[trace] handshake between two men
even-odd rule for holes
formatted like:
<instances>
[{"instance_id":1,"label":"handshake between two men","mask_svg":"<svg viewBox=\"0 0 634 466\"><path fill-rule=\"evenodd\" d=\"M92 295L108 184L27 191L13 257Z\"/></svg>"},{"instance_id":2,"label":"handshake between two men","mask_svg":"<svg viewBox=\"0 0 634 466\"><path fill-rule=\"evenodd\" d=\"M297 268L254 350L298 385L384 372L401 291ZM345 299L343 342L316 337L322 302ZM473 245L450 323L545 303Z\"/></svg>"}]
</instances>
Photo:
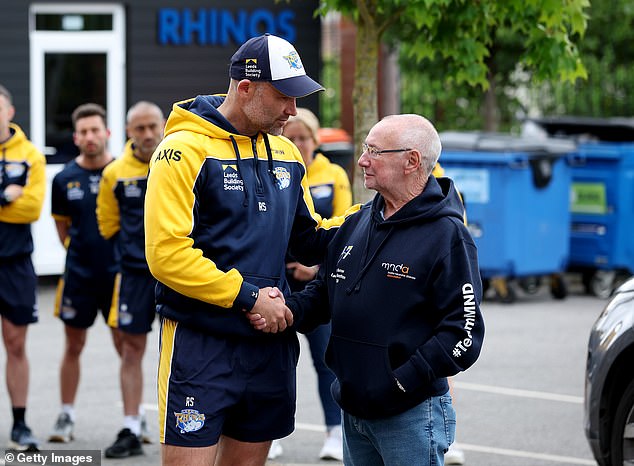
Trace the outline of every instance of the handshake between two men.
<instances>
[{"instance_id":1,"label":"handshake between two men","mask_svg":"<svg viewBox=\"0 0 634 466\"><path fill-rule=\"evenodd\" d=\"M276 287L267 287L259 290L258 297L252 309L245 314L249 320L251 324L256 330L260 330L266 333L274 333L281 332L293 324L293 315L289 308L286 306L284 297L281 291Z\"/></svg>"}]
</instances>

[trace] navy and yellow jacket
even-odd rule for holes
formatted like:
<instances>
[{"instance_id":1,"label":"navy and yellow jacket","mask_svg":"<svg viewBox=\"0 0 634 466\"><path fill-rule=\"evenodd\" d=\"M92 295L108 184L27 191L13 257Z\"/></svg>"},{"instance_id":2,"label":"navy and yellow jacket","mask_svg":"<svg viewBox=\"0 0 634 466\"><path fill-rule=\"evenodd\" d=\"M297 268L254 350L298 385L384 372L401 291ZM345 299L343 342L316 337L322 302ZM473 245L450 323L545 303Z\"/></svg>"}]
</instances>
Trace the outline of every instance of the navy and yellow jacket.
<instances>
[{"instance_id":1,"label":"navy and yellow jacket","mask_svg":"<svg viewBox=\"0 0 634 466\"><path fill-rule=\"evenodd\" d=\"M444 394L448 389L447 378L471 366L479 356L484 334L484 324L479 306L482 294L476 247L463 221L463 206L451 180L430 176L423 192L386 220L382 217L384 202L380 194L345 221L333 239L317 279L309 283L304 291L292 295L285 300L295 317L295 328L304 333L331 319L332 332L325 360L337 377L332 387L333 396L344 411L361 418L380 418L402 413L429 397Z\"/></svg>"},{"instance_id":2,"label":"navy and yellow jacket","mask_svg":"<svg viewBox=\"0 0 634 466\"><path fill-rule=\"evenodd\" d=\"M12 202L0 198L0 258L8 258L31 254L33 250L33 243L30 224L36 221L40 215L44 200L46 187L45 158L26 137L22 130L15 124L11 123L9 128L12 135L8 140L0 143L0 193L10 184L15 184L23 186L23 194Z\"/></svg>"},{"instance_id":3,"label":"navy and yellow jacket","mask_svg":"<svg viewBox=\"0 0 634 466\"><path fill-rule=\"evenodd\" d=\"M144 214L144 202L147 186L147 179L149 164L134 156L132 141L128 141L124 149L122 156L105 167L100 184L99 193L97 197L97 219L100 233L106 239L115 239L115 246L116 260L121 267L147 271L148 267L145 257Z\"/></svg>"},{"instance_id":4,"label":"navy and yellow jacket","mask_svg":"<svg viewBox=\"0 0 634 466\"><path fill-rule=\"evenodd\" d=\"M151 272L159 282L156 295L157 313L200 330L216 334L258 336L267 335L253 329L242 311L252 309L260 287L277 286L286 294L288 287L285 276L285 254L289 247L294 256L306 264L321 263L328 242L334 233L336 224L323 221L315 212L306 177L306 170L298 150L287 138L260 133L253 137L240 135L216 109L223 100L223 96L200 96L175 104L166 124L165 136L151 160L145 208L146 257Z\"/></svg>"}]
</instances>

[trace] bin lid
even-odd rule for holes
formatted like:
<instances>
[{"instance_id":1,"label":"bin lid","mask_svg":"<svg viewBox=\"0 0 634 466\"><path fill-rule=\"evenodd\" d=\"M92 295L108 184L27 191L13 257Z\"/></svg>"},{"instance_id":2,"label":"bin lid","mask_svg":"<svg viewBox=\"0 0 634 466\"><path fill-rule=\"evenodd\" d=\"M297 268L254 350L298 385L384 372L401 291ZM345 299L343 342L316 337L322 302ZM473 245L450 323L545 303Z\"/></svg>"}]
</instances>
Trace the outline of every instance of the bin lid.
<instances>
[{"instance_id":1,"label":"bin lid","mask_svg":"<svg viewBox=\"0 0 634 466\"><path fill-rule=\"evenodd\" d=\"M576 145L573 140L547 137L536 138L525 136L519 136L503 133L468 131L444 131L439 134L443 150L454 150L484 152L541 154L557 156L570 153L575 151Z\"/></svg>"},{"instance_id":2,"label":"bin lid","mask_svg":"<svg viewBox=\"0 0 634 466\"><path fill-rule=\"evenodd\" d=\"M322 128L319 128L318 133L319 139L321 143L346 142L351 142L352 140L351 136L343 129L339 128L333 128L326 127Z\"/></svg>"},{"instance_id":3,"label":"bin lid","mask_svg":"<svg viewBox=\"0 0 634 466\"><path fill-rule=\"evenodd\" d=\"M630 142L634 141L634 118L620 117L602 118L567 116L532 118L526 121L524 125L532 123L546 131L547 135L554 137L563 137L574 138L582 141L593 140L615 142Z\"/></svg>"}]
</instances>

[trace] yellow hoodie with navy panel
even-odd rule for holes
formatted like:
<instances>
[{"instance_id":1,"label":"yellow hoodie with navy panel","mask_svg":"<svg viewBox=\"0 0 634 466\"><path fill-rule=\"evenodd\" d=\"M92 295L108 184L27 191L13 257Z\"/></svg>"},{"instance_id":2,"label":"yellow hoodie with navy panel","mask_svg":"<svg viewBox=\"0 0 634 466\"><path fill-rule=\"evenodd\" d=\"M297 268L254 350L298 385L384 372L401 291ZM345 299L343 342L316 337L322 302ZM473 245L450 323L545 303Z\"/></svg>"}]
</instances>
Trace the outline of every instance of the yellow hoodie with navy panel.
<instances>
[{"instance_id":1,"label":"yellow hoodie with navy panel","mask_svg":"<svg viewBox=\"0 0 634 466\"><path fill-rule=\"evenodd\" d=\"M352 205L352 196L349 179L344 169L340 166L334 163L330 162L328 158L321 153L317 153L312 162L307 168L307 174L311 195L314 203L315 211L325 218L336 216L344 215L346 210Z\"/></svg>"},{"instance_id":2,"label":"yellow hoodie with navy panel","mask_svg":"<svg viewBox=\"0 0 634 466\"><path fill-rule=\"evenodd\" d=\"M289 291L285 276L285 254L289 247L293 255L306 264L320 263L328 243L341 220L324 222L315 212L306 176L306 170L298 149L287 138L260 133L252 137L239 134L217 110L224 96L200 96L175 104L166 124L165 136L152 158L145 204L145 225L146 257L151 272L159 282L156 293L157 311L161 315L201 331L221 335L262 336L249 323L243 313L255 304L259 288L277 285L285 294Z\"/></svg>"},{"instance_id":3,"label":"yellow hoodie with navy panel","mask_svg":"<svg viewBox=\"0 0 634 466\"><path fill-rule=\"evenodd\" d=\"M105 167L101 178L96 210L98 226L101 234L105 239L116 239L115 255L120 268L148 271L148 266L145 258L144 235L144 200L146 191L149 163L138 159L134 154L134 148L132 142L128 141L121 156Z\"/></svg>"},{"instance_id":4,"label":"yellow hoodie with navy panel","mask_svg":"<svg viewBox=\"0 0 634 466\"><path fill-rule=\"evenodd\" d=\"M10 123L9 128L12 135L8 140L0 143L0 194L9 184L15 184L23 186L22 195L13 201L8 201L5 197L0 197L0 259L30 255L33 251L33 243L30 224L36 221L40 215L44 200L46 187L45 158L27 138L18 125Z\"/></svg>"}]
</instances>

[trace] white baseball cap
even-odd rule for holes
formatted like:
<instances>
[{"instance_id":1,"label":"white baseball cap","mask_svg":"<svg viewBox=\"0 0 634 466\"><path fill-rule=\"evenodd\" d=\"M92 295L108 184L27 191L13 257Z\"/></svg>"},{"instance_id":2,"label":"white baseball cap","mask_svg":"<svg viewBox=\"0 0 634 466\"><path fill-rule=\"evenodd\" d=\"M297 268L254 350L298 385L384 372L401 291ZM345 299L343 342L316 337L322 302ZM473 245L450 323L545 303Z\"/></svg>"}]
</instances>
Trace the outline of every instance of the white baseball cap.
<instances>
[{"instance_id":1,"label":"white baseball cap","mask_svg":"<svg viewBox=\"0 0 634 466\"><path fill-rule=\"evenodd\" d=\"M269 82L279 91L288 97L303 97L325 89L321 85L308 76L307 76L299 55L291 43L281 38L267 33L263 35L251 38L242 45L231 58L230 77L237 80L247 79L253 81L264 81Z\"/></svg>"}]
</instances>

